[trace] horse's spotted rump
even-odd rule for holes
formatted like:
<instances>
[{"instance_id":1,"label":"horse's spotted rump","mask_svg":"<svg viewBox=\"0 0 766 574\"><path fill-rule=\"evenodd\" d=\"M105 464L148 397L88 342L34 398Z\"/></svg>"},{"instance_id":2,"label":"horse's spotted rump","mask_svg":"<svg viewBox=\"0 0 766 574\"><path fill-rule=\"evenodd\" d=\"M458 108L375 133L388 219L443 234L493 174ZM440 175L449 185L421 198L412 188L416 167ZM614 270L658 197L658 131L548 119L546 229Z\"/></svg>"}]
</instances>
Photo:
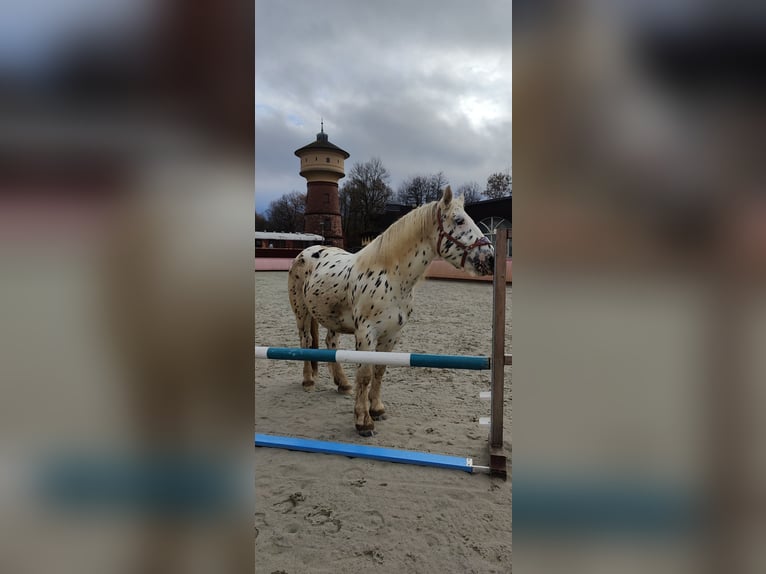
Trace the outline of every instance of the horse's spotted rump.
<instances>
[{"instance_id":1,"label":"horse's spotted rump","mask_svg":"<svg viewBox=\"0 0 766 574\"><path fill-rule=\"evenodd\" d=\"M336 247L316 246L304 250L296 259L288 276L288 292L300 336L301 347L318 347L318 324L327 328L326 348L337 348L340 333L354 334L356 350L392 351L397 343L400 331L412 314L413 289L433 259L439 255L453 265L474 274L490 274L493 266L493 247L483 242L482 234L463 209L462 200L452 201L452 193L448 186L441 200L417 208L399 220L366 247L354 255ZM372 434L374 422L385 414L385 408L380 397L381 381L386 368L361 365L356 374L355 424L358 432L364 436ZM341 365L337 363L327 363L340 393L349 393L351 388ZM307 389L313 388L317 372L316 363L305 362L303 372L303 386Z\"/></svg>"}]
</instances>

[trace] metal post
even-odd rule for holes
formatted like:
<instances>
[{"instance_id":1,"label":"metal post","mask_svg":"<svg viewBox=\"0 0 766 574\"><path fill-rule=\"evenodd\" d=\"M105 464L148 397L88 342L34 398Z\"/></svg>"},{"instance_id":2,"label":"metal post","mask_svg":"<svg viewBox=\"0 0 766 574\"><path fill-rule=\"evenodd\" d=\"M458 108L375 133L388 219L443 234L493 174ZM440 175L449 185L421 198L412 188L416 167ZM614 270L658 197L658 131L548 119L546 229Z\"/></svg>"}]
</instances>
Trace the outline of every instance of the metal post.
<instances>
[{"instance_id":1,"label":"metal post","mask_svg":"<svg viewBox=\"0 0 766 574\"><path fill-rule=\"evenodd\" d=\"M493 283L493 304L491 382L491 413L489 442L491 474L505 479L507 475L506 458L503 446L504 369L505 365L505 324L506 302L506 269L508 229L498 229L496 233L495 258L495 265Z\"/></svg>"}]
</instances>

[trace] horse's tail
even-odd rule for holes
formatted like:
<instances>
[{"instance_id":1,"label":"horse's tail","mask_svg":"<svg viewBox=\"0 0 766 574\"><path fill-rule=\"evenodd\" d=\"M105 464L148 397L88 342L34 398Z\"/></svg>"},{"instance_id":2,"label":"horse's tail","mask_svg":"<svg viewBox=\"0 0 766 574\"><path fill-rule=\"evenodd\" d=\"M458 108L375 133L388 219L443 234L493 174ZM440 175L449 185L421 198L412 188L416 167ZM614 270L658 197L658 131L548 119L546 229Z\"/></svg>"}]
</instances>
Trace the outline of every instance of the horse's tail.
<instances>
[{"instance_id":1,"label":"horse's tail","mask_svg":"<svg viewBox=\"0 0 766 574\"><path fill-rule=\"evenodd\" d=\"M312 315L311 322L311 348L318 349L319 337L318 322ZM311 364L313 370L318 369L318 364L316 361L312 361Z\"/></svg>"},{"instance_id":2,"label":"horse's tail","mask_svg":"<svg viewBox=\"0 0 766 574\"><path fill-rule=\"evenodd\" d=\"M290 302L293 312L297 318L301 317L307 314L308 310L304 298L304 284L306 277L305 269L306 261L302 252L292 263L288 276L288 293Z\"/></svg>"},{"instance_id":3,"label":"horse's tail","mask_svg":"<svg viewBox=\"0 0 766 574\"><path fill-rule=\"evenodd\" d=\"M309 326L311 348L318 348L319 340L319 326L317 320L311 315L304 299L304 283L306 279L306 272L307 262L303 252L297 256L292 265L288 277L288 292L291 305L296 318L299 318L299 329L303 327ZM313 370L318 369L318 363L312 360L311 365ZM310 325L306 324L310 321Z\"/></svg>"}]
</instances>

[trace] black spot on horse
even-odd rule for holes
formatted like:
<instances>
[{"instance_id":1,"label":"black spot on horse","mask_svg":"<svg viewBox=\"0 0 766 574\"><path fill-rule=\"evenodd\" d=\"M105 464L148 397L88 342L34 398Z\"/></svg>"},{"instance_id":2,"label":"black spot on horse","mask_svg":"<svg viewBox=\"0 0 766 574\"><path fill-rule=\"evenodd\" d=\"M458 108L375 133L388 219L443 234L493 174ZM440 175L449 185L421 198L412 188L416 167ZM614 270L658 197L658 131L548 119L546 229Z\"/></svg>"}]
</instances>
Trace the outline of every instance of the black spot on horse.
<instances>
[{"instance_id":1,"label":"black spot on horse","mask_svg":"<svg viewBox=\"0 0 766 574\"><path fill-rule=\"evenodd\" d=\"M399 313L398 318L398 323L399 325L403 325L403 318L401 314L402 313Z\"/></svg>"},{"instance_id":2,"label":"black spot on horse","mask_svg":"<svg viewBox=\"0 0 766 574\"><path fill-rule=\"evenodd\" d=\"M315 252L312 255L313 258L319 258L320 256L319 251Z\"/></svg>"}]
</instances>

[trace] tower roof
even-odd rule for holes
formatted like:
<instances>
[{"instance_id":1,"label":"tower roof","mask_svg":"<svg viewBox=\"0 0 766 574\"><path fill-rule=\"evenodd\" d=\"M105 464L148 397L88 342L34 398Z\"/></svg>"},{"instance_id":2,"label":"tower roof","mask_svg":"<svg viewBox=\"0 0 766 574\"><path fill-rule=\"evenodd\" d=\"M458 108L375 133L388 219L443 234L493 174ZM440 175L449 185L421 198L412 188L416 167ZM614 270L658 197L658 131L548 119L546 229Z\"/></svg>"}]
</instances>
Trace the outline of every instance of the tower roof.
<instances>
[{"instance_id":1,"label":"tower roof","mask_svg":"<svg viewBox=\"0 0 766 574\"><path fill-rule=\"evenodd\" d=\"M345 159L349 159L350 154L344 150L329 141L328 136L323 130L323 125L321 131L317 135L316 141L310 143L298 149L294 152L296 156L300 157L303 152L318 150L330 150L342 153Z\"/></svg>"}]
</instances>

